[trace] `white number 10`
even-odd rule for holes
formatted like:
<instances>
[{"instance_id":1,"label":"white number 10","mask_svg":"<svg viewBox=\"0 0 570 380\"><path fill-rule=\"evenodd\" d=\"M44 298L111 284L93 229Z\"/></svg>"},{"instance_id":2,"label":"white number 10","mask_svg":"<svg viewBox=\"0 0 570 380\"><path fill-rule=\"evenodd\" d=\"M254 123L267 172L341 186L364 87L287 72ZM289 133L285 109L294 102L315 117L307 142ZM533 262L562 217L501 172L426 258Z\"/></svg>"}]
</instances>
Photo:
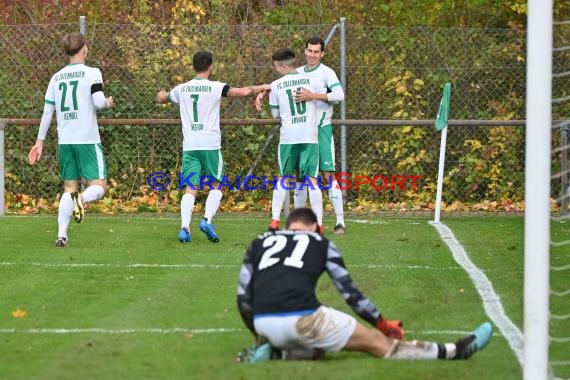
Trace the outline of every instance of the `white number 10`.
<instances>
[{"instance_id":1,"label":"white number 10","mask_svg":"<svg viewBox=\"0 0 570 380\"><path fill-rule=\"evenodd\" d=\"M280 260L279 258L271 257L282 251L285 247L288 239L282 235L273 235L264 240L263 247L268 248L264 253L257 269L262 270L277 264ZM304 264L302 260L303 256L305 253L309 243L309 235L296 235L292 238L297 242L291 256L285 258L282 264L301 269Z\"/></svg>"}]
</instances>

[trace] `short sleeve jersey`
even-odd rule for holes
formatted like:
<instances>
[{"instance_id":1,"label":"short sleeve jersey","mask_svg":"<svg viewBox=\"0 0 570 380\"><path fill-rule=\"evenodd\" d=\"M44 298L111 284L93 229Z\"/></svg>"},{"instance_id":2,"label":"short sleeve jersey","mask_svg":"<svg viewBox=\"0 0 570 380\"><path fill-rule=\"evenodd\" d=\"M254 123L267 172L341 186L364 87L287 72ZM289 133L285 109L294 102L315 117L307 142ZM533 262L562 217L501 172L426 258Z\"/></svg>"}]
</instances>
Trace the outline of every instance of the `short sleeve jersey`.
<instances>
[{"instance_id":1,"label":"short sleeve jersey","mask_svg":"<svg viewBox=\"0 0 570 380\"><path fill-rule=\"evenodd\" d=\"M319 78L324 81L328 92L332 91L332 89L338 86L342 86L336 74L332 69L325 65L320 63L318 66L312 69L307 69L306 66L298 67L297 70L298 72L311 77L315 77ZM325 103L326 116L321 125L321 127L333 124L332 123L333 109L333 104L329 103Z\"/></svg>"},{"instance_id":2,"label":"short sleeve jersey","mask_svg":"<svg viewBox=\"0 0 570 380\"><path fill-rule=\"evenodd\" d=\"M55 106L57 118L58 144L91 144L100 143L100 139L97 121L97 110L93 102L91 88L93 84L102 84L103 82L100 70L83 64L71 64L66 66L52 76L45 95L45 103Z\"/></svg>"},{"instance_id":3,"label":"short sleeve jersey","mask_svg":"<svg viewBox=\"0 0 570 380\"><path fill-rule=\"evenodd\" d=\"M221 149L220 112L220 107L223 89L227 84L217 81L212 81L202 78L195 78L187 82L179 85L170 91L169 96L170 101L179 105L182 123L183 139L183 151L198 150L212 150Z\"/></svg>"},{"instance_id":4,"label":"short sleeve jersey","mask_svg":"<svg viewBox=\"0 0 570 380\"><path fill-rule=\"evenodd\" d=\"M296 103L294 100L295 91L301 88L306 88L311 91L317 93L326 93L326 87L324 83L321 79L297 73L290 73L271 83L271 90L269 100L269 107L272 109L278 109L281 121L280 136L280 144L318 143L318 128L326 115L325 110L326 103L321 101L305 101Z\"/></svg>"}]
</instances>

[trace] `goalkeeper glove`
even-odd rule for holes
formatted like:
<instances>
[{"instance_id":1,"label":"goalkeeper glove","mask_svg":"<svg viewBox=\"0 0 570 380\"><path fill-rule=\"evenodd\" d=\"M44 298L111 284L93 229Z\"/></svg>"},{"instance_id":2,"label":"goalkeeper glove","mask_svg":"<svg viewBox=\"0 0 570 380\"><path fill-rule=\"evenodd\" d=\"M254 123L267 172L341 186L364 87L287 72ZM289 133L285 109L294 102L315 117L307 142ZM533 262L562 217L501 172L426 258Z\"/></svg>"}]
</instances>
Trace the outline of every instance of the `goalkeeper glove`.
<instances>
[{"instance_id":1,"label":"goalkeeper glove","mask_svg":"<svg viewBox=\"0 0 570 380\"><path fill-rule=\"evenodd\" d=\"M404 340L404 331L402 327L402 322L399 320L387 320L380 316L376 323L376 328L386 335L387 337L399 340Z\"/></svg>"}]
</instances>

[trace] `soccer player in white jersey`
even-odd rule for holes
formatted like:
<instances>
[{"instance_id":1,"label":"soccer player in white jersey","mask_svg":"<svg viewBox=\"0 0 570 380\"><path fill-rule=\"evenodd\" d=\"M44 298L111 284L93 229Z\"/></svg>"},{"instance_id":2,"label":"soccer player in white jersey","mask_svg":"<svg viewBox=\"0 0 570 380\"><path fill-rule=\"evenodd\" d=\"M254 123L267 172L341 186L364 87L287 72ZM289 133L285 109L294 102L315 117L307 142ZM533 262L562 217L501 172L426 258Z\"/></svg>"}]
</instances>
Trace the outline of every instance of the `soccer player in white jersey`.
<instances>
[{"instance_id":1,"label":"soccer player in white jersey","mask_svg":"<svg viewBox=\"0 0 570 380\"><path fill-rule=\"evenodd\" d=\"M219 242L219 237L211 220L217 211L222 197L220 182L223 178L225 169L221 151L220 110L221 97L243 97L255 95L270 88L268 84L238 88L232 87L225 83L208 79L213 71L213 56L211 52L201 51L194 54L193 59L193 67L196 72L196 77L189 81L178 85L168 92L163 90L158 93L156 98L159 103L173 102L179 105L182 123L183 145L182 177L185 181L186 190L181 200L180 210L181 214L181 228L179 232L179 242L191 242L190 224L196 197L201 187L208 186L210 190L206 201L204 218L200 221L200 229L211 242Z\"/></svg>"},{"instance_id":2,"label":"soccer player in white jersey","mask_svg":"<svg viewBox=\"0 0 570 380\"><path fill-rule=\"evenodd\" d=\"M297 175L298 186L308 188L311 207L317 216L320 226L322 226L322 196L320 185L317 181L319 157L318 142L318 128L325 115L324 102L315 100L294 102L294 93L304 88L314 93L326 93L326 88L324 82L318 78L305 75L297 72L295 68L295 54L290 48L284 48L275 52L272 56L274 68L283 77L272 82L269 98L269 104L273 117L281 119L280 136L278 158L280 173L278 183L274 186L272 204L272 219L269 226L269 230L279 230L280 216L284 201L288 191L282 180L283 176L292 176ZM308 186L299 186L299 182L304 184L306 179L310 179Z\"/></svg>"},{"instance_id":3,"label":"soccer player in white jersey","mask_svg":"<svg viewBox=\"0 0 570 380\"><path fill-rule=\"evenodd\" d=\"M84 215L84 204L100 199L104 196L107 186L107 171L97 124L97 110L112 107L114 103L113 98L104 96L102 75L99 69L85 65L88 49L84 36L80 33L73 33L63 37L63 47L70 63L52 76L45 94L44 107L36 143L29 152L28 160L31 165L36 164L41 158L44 141L55 109L57 118L59 170L64 182L64 191L60 199L58 213L58 236L55 247L66 247L68 243L68 228L72 215L77 223L81 223ZM85 180L87 186L82 193L77 192L81 178Z\"/></svg>"},{"instance_id":4,"label":"soccer player in white jersey","mask_svg":"<svg viewBox=\"0 0 570 380\"><path fill-rule=\"evenodd\" d=\"M323 94L309 91L305 89L296 93L295 101L320 100L326 102L326 116L319 129L319 169L324 182L328 189L329 199L333 207L336 217L336 223L333 230L333 234L344 234L345 228L342 191L339 187L335 177L335 148L332 123L333 105L345 100L345 95L341 83L333 70L320 62L324 54L325 42L319 37L310 37L305 44L305 51L306 65L296 68L299 72L312 77L317 77L323 80L327 87L327 93ZM306 189L296 188L294 198L295 208L305 207L307 196Z\"/></svg>"}]
</instances>

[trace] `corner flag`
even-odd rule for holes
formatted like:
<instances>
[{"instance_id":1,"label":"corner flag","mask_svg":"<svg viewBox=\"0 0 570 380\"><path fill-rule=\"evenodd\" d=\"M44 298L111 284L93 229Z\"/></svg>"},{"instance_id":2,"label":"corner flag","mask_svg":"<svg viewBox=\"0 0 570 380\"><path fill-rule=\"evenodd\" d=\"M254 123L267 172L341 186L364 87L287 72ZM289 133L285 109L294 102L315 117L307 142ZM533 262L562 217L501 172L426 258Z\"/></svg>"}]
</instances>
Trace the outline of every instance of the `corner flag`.
<instances>
[{"instance_id":1,"label":"corner flag","mask_svg":"<svg viewBox=\"0 0 570 380\"><path fill-rule=\"evenodd\" d=\"M444 170L446 145L450 98L451 94L451 83L448 82L444 85L443 94L435 122L435 126L436 130L441 132L440 152L438 172L437 180L436 199L434 222L439 223L440 220L442 197Z\"/></svg>"},{"instance_id":2,"label":"corner flag","mask_svg":"<svg viewBox=\"0 0 570 380\"><path fill-rule=\"evenodd\" d=\"M444 86L442 99L441 99L438 112L436 118L435 123L435 127L439 132L448 126L449 108L450 99L451 93L451 83L447 82Z\"/></svg>"}]
</instances>

